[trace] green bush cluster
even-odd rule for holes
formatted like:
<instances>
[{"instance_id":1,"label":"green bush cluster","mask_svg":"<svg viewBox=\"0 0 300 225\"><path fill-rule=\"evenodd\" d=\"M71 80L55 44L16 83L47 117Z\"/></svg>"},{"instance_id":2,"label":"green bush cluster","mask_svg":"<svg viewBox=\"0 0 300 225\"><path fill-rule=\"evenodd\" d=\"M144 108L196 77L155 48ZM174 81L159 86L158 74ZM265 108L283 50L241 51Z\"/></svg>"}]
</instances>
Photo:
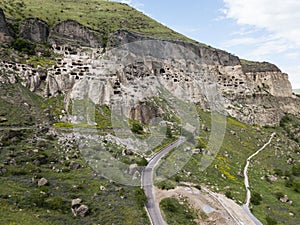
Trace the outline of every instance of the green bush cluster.
<instances>
[{"instance_id":1,"label":"green bush cluster","mask_svg":"<svg viewBox=\"0 0 300 225\"><path fill-rule=\"evenodd\" d=\"M11 44L12 48L13 48L18 51L29 55L34 55L35 53L35 44L32 43L24 39L20 38L16 38Z\"/></svg>"},{"instance_id":2,"label":"green bush cluster","mask_svg":"<svg viewBox=\"0 0 300 225\"><path fill-rule=\"evenodd\" d=\"M131 131L134 133L138 134L142 134L144 133L142 125L138 122L134 120L133 120L131 124Z\"/></svg>"}]
</instances>

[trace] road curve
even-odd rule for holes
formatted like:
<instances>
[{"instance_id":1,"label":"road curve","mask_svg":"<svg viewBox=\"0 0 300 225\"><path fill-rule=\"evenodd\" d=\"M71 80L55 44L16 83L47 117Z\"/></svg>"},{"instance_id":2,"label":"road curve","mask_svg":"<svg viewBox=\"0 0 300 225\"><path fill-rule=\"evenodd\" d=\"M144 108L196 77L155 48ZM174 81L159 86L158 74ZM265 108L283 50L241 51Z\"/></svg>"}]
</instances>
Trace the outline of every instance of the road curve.
<instances>
[{"instance_id":1,"label":"road curve","mask_svg":"<svg viewBox=\"0 0 300 225\"><path fill-rule=\"evenodd\" d=\"M159 207L159 203L156 200L154 187L153 182L153 175L154 169L161 158L167 154L174 148L180 145L185 141L184 137L180 136L178 140L169 145L156 154L149 162L148 164L143 171L141 178L141 185L144 190L147 197L147 202L145 205L150 220L152 225L167 225L167 224L164 220Z\"/></svg>"},{"instance_id":2,"label":"road curve","mask_svg":"<svg viewBox=\"0 0 300 225\"><path fill-rule=\"evenodd\" d=\"M243 174L244 174L244 181L246 192L246 198L245 203L243 206L244 211L248 214L251 219L258 225L262 225L261 224L257 218L253 215L249 209L249 206L251 198L251 193L249 183L248 174L248 168L250 164L250 160L265 148L270 144L272 140L275 135L273 132L268 142L263 145L265 146L263 146L253 154L247 158L246 163Z\"/></svg>"}]
</instances>

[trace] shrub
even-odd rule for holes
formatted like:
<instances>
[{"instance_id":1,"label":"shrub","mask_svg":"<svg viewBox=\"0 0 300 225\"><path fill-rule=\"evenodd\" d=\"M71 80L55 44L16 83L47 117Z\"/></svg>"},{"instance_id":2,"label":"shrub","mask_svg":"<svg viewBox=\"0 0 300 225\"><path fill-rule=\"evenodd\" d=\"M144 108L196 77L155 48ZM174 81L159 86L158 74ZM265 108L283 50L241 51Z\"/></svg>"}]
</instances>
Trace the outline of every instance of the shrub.
<instances>
[{"instance_id":1,"label":"shrub","mask_svg":"<svg viewBox=\"0 0 300 225\"><path fill-rule=\"evenodd\" d=\"M138 188L135 192L135 197L137 204L141 207L143 207L146 202L147 202L147 198L143 189L142 188Z\"/></svg>"},{"instance_id":2,"label":"shrub","mask_svg":"<svg viewBox=\"0 0 300 225\"><path fill-rule=\"evenodd\" d=\"M35 53L34 48L35 50L35 45L28 41L21 38L18 38L14 40L11 44L12 48L13 48L18 51L21 52L25 53L29 55L34 55Z\"/></svg>"},{"instance_id":3,"label":"shrub","mask_svg":"<svg viewBox=\"0 0 300 225\"><path fill-rule=\"evenodd\" d=\"M54 196L56 197L49 198L45 200L45 205L46 203L47 208L54 210L59 210L63 212L64 212L68 211L70 207L70 203L61 197L59 196Z\"/></svg>"},{"instance_id":4,"label":"shrub","mask_svg":"<svg viewBox=\"0 0 300 225\"><path fill-rule=\"evenodd\" d=\"M230 191L226 191L225 194L226 197L232 199L233 199L232 192Z\"/></svg>"},{"instance_id":5,"label":"shrub","mask_svg":"<svg viewBox=\"0 0 300 225\"><path fill-rule=\"evenodd\" d=\"M251 197L251 203L255 205L260 205L260 203L262 200L262 198L260 194L256 192L254 192Z\"/></svg>"},{"instance_id":6,"label":"shrub","mask_svg":"<svg viewBox=\"0 0 300 225\"><path fill-rule=\"evenodd\" d=\"M167 138L172 138L173 137L172 132L172 130L170 126L167 126L166 134Z\"/></svg>"},{"instance_id":7,"label":"shrub","mask_svg":"<svg viewBox=\"0 0 300 225\"><path fill-rule=\"evenodd\" d=\"M169 198L165 199L164 199L161 204L162 204L163 208L171 212L177 212L177 206L176 201L173 200L175 199Z\"/></svg>"},{"instance_id":8,"label":"shrub","mask_svg":"<svg viewBox=\"0 0 300 225\"><path fill-rule=\"evenodd\" d=\"M174 182L167 180L165 181L160 182L157 186L161 189L164 190L174 189L176 186L174 183Z\"/></svg>"},{"instance_id":9,"label":"shrub","mask_svg":"<svg viewBox=\"0 0 300 225\"><path fill-rule=\"evenodd\" d=\"M284 174L282 170L278 168L275 168L274 170L274 174L278 175L279 176L283 176Z\"/></svg>"},{"instance_id":10,"label":"shrub","mask_svg":"<svg viewBox=\"0 0 300 225\"><path fill-rule=\"evenodd\" d=\"M141 124L136 121L134 121L132 122L131 131L134 133L139 134L143 134L143 128Z\"/></svg>"}]
</instances>

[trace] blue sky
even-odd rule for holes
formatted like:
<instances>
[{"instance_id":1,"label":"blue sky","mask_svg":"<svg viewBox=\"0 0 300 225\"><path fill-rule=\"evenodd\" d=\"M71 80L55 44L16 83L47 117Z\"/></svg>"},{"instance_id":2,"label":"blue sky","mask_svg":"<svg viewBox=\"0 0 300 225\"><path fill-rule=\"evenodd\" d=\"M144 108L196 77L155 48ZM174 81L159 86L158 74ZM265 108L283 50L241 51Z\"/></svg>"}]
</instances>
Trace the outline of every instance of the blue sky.
<instances>
[{"instance_id":1,"label":"blue sky","mask_svg":"<svg viewBox=\"0 0 300 225\"><path fill-rule=\"evenodd\" d=\"M116 0L128 4L143 12L154 19L178 32L198 41L227 51L245 59L260 61L267 61L275 64L284 72L289 74L289 80L291 81L293 88L300 88L300 0L194 0Z\"/></svg>"}]
</instances>

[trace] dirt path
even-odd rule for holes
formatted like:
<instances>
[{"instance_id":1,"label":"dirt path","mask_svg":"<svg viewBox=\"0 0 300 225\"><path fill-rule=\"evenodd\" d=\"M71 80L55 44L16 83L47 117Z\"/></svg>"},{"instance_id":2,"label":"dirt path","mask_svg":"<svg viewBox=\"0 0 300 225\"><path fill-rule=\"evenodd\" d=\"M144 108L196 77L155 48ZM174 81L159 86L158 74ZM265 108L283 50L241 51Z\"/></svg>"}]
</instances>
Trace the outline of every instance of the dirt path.
<instances>
[{"instance_id":1,"label":"dirt path","mask_svg":"<svg viewBox=\"0 0 300 225\"><path fill-rule=\"evenodd\" d=\"M263 146L253 154L249 157L248 157L246 161L246 165L244 169L244 181L246 192L246 198L244 206L243 205L244 210L252 219L257 225L261 224L257 218L251 213L249 209L249 205L251 200L251 192L249 182L248 173L248 169L250 164L250 160L255 156L258 154L271 143L272 140L275 135L273 132L268 142L263 145L265 146Z\"/></svg>"},{"instance_id":2,"label":"dirt path","mask_svg":"<svg viewBox=\"0 0 300 225\"><path fill-rule=\"evenodd\" d=\"M197 212L198 219L196 220L197 224L206 225L256 225L249 217L245 212L241 206L240 206L232 200L225 197L224 195L212 192L205 187L201 187L201 190L200 190L192 186L179 186L174 189L170 190L160 190L156 189L156 197L158 202L165 198L173 197L177 198L181 202L186 202L193 209Z\"/></svg>"}]
</instances>

